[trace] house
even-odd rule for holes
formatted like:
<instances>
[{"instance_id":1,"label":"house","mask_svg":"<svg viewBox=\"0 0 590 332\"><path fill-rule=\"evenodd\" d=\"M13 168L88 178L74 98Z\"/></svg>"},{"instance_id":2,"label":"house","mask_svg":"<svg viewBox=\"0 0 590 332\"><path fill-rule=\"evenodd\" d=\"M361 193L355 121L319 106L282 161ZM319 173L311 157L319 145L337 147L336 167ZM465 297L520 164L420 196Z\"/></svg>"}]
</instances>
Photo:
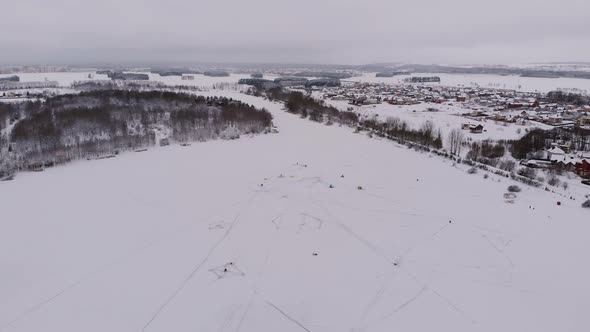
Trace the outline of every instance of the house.
<instances>
[{"instance_id":1,"label":"house","mask_svg":"<svg viewBox=\"0 0 590 332\"><path fill-rule=\"evenodd\" d=\"M562 160L555 163L556 168L560 170L567 171L575 171L576 167L575 166L575 162L571 159L567 159L567 158L564 160Z\"/></svg>"},{"instance_id":2,"label":"house","mask_svg":"<svg viewBox=\"0 0 590 332\"><path fill-rule=\"evenodd\" d=\"M525 162L524 161L524 165L530 168L535 168L548 169L552 167L553 166L551 162L545 160L533 159L532 159Z\"/></svg>"},{"instance_id":3,"label":"house","mask_svg":"<svg viewBox=\"0 0 590 332\"><path fill-rule=\"evenodd\" d=\"M506 121L507 119L508 118L504 115L496 113L495 115L494 113L493 119L499 121Z\"/></svg>"},{"instance_id":4,"label":"house","mask_svg":"<svg viewBox=\"0 0 590 332\"><path fill-rule=\"evenodd\" d=\"M477 134L482 133L484 128L483 125L479 124L477 125L473 125L469 128L471 133L473 133Z\"/></svg>"},{"instance_id":5,"label":"house","mask_svg":"<svg viewBox=\"0 0 590 332\"><path fill-rule=\"evenodd\" d=\"M590 116L583 116L579 118L577 122L578 126L590 126Z\"/></svg>"},{"instance_id":6,"label":"house","mask_svg":"<svg viewBox=\"0 0 590 332\"><path fill-rule=\"evenodd\" d=\"M579 176L584 177L590 177L590 163L587 159L583 159L581 162L577 162L575 165L575 171Z\"/></svg>"},{"instance_id":7,"label":"house","mask_svg":"<svg viewBox=\"0 0 590 332\"><path fill-rule=\"evenodd\" d=\"M565 156L565 151L559 147L555 146L548 150L548 158L553 161L557 161L564 160Z\"/></svg>"},{"instance_id":8,"label":"house","mask_svg":"<svg viewBox=\"0 0 590 332\"><path fill-rule=\"evenodd\" d=\"M553 125L562 123L562 119L561 117L552 115L553 116L549 116L546 121L549 124L553 124Z\"/></svg>"},{"instance_id":9,"label":"house","mask_svg":"<svg viewBox=\"0 0 590 332\"><path fill-rule=\"evenodd\" d=\"M536 100L529 100L528 106L534 108L538 108L540 105L539 101L535 99Z\"/></svg>"},{"instance_id":10,"label":"house","mask_svg":"<svg viewBox=\"0 0 590 332\"><path fill-rule=\"evenodd\" d=\"M507 106L510 109L521 108L525 106L523 103L517 102L509 102Z\"/></svg>"}]
</instances>

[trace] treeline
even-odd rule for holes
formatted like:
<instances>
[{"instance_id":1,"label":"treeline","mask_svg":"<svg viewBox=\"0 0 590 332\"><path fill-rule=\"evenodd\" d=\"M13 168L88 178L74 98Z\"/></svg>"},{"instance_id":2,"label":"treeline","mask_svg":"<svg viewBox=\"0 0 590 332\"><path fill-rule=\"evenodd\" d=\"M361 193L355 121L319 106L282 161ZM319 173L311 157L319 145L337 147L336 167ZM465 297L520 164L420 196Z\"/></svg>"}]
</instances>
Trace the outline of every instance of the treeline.
<instances>
[{"instance_id":1,"label":"treeline","mask_svg":"<svg viewBox=\"0 0 590 332\"><path fill-rule=\"evenodd\" d=\"M391 77L401 75L409 75L409 72L393 71L387 71L385 72L380 72L376 73L375 77Z\"/></svg>"},{"instance_id":2,"label":"treeline","mask_svg":"<svg viewBox=\"0 0 590 332\"><path fill-rule=\"evenodd\" d=\"M144 73L133 73L115 72L111 72L106 75L111 79L114 80L149 80L149 75Z\"/></svg>"},{"instance_id":3,"label":"treeline","mask_svg":"<svg viewBox=\"0 0 590 332\"><path fill-rule=\"evenodd\" d=\"M441 81L440 77L436 76L431 76L433 77L412 77L404 79L404 82L411 83L427 83L431 82L440 83Z\"/></svg>"},{"instance_id":4,"label":"treeline","mask_svg":"<svg viewBox=\"0 0 590 332\"><path fill-rule=\"evenodd\" d=\"M561 91L550 91L545 96L544 101L551 103L565 103L574 105L578 106L582 106L590 104L590 97L581 94L569 93Z\"/></svg>"},{"instance_id":5,"label":"treeline","mask_svg":"<svg viewBox=\"0 0 590 332\"><path fill-rule=\"evenodd\" d=\"M155 88L162 90L169 87L164 84L157 81L150 81L142 80L138 81L132 80L90 80L86 81L75 81L70 85L77 90L82 91L109 90L122 90L120 89L129 90L152 90Z\"/></svg>"},{"instance_id":6,"label":"treeline","mask_svg":"<svg viewBox=\"0 0 590 332\"><path fill-rule=\"evenodd\" d=\"M336 87L341 86L341 81L338 79L332 79L328 78L322 79L307 80L306 78L288 77L280 77L282 78L277 78L273 81L265 79L259 78L246 78L238 80L238 84L241 84L253 86L258 89L267 90L281 87L302 86L307 88L318 87Z\"/></svg>"},{"instance_id":7,"label":"treeline","mask_svg":"<svg viewBox=\"0 0 590 332\"><path fill-rule=\"evenodd\" d=\"M0 104L0 132L6 128L8 126L10 117L14 113L13 111L13 107L11 104L1 103Z\"/></svg>"},{"instance_id":8,"label":"treeline","mask_svg":"<svg viewBox=\"0 0 590 332\"><path fill-rule=\"evenodd\" d=\"M341 82L340 79L334 78L322 78L318 79L308 80L305 84L306 89L307 88L318 87L337 87L341 86Z\"/></svg>"},{"instance_id":9,"label":"treeline","mask_svg":"<svg viewBox=\"0 0 590 332\"><path fill-rule=\"evenodd\" d=\"M213 77L226 77L230 76L230 73L225 71L219 70L212 70L208 71L204 71L203 75Z\"/></svg>"},{"instance_id":10,"label":"treeline","mask_svg":"<svg viewBox=\"0 0 590 332\"><path fill-rule=\"evenodd\" d=\"M6 104L0 108L0 121L16 118L12 130L4 134L0 143L0 174L23 169L35 169L83 158L99 158L113 155L125 150L136 150L155 145L158 137L177 142L202 141L226 137L229 131L232 138L240 134L259 133L267 131L272 124L272 117L269 112L231 99L224 98L195 96L162 91L139 92L139 91L108 90L102 91L83 92L78 95L66 95L50 98L43 102L30 102L18 104Z\"/></svg>"},{"instance_id":11,"label":"treeline","mask_svg":"<svg viewBox=\"0 0 590 332\"><path fill-rule=\"evenodd\" d=\"M395 118L389 118L384 122L378 121L372 118L366 119L361 119L356 113L349 111L340 111L332 106L328 106L322 101L317 100L298 91L289 92L279 88L266 90L267 97L272 100L280 100L284 102L288 112L295 114L313 121L320 122L330 125L334 123L355 127L359 130L366 130L378 136L383 137L403 143L409 142L420 145L426 148L431 148L439 149L443 147L443 143L440 131L436 130L433 122L427 121L418 129L411 128L408 122Z\"/></svg>"},{"instance_id":12,"label":"treeline","mask_svg":"<svg viewBox=\"0 0 590 332\"><path fill-rule=\"evenodd\" d=\"M510 145L512 156L517 159L523 159L528 158L529 154L535 152L549 148L552 143L565 142L569 142L571 151L590 151L590 130L579 128L566 129L562 128L556 128L551 130L546 130L536 129L529 132L518 140L508 141Z\"/></svg>"},{"instance_id":13,"label":"treeline","mask_svg":"<svg viewBox=\"0 0 590 332\"><path fill-rule=\"evenodd\" d=\"M9 82L18 82L20 81L20 77L16 75L11 75L13 76L4 77L0 77L0 83Z\"/></svg>"},{"instance_id":14,"label":"treeline","mask_svg":"<svg viewBox=\"0 0 590 332\"><path fill-rule=\"evenodd\" d=\"M350 78L353 76L349 73L343 72L338 72L316 71L304 71L302 72L298 72L291 75L291 76L302 77L315 77L322 78L341 79L345 79Z\"/></svg>"},{"instance_id":15,"label":"treeline","mask_svg":"<svg viewBox=\"0 0 590 332\"><path fill-rule=\"evenodd\" d=\"M289 92L279 88L266 90L267 97L272 100L280 100L285 103L286 109L289 113L297 114L304 118L308 118L313 121L322 122L329 124L333 124L334 122L350 126L354 126L358 123L359 119L356 113L348 111L340 111L334 107L325 105L324 101L319 101L298 91Z\"/></svg>"},{"instance_id":16,"label":"treeline","mask_svg":"<svg viewBox=\"0 0 590 332\"><path fill-rule=\"evenodd\" d=\"M186 68L178 68L176 69L153 69L152 68L151 73L157 74L163 77L170 76L181 76L185 74L202 74L202 72Z\"/></svg>"},{"instance_id":17,"label":"treeline","mask_svg":"<svg viewBox=\"0 0 590 332\"><path fill-rule=\"evenodd\" d=\"M515 161L510 159L504 158L506 151L507 151L506 142L502 141L500 142L496 142L489 140L485 140L481 142L473 142L469 145L470 149L466 155L466 159L490 166L498 168L511 173L517 166Z\"/></svg>"},{"instance_id":18,"label":"treeline","mask_svg":"<svg viewBox=\"0 0 590 332\"><path fill-rule=\"evenodd\" d=\"M417 129L411 128L407 121L399 119L398 117L390 117L384 122L378 121L374 119L365 119L360 122L361 128L365 129L369 129L377 135L383 137L400 142L400 143L404 144L408 142L420 145L423 147L428 148L441 149L443 145L442 137L440 131L436 130L433 121L426 121Z\"/></svg>"}]
</instances>

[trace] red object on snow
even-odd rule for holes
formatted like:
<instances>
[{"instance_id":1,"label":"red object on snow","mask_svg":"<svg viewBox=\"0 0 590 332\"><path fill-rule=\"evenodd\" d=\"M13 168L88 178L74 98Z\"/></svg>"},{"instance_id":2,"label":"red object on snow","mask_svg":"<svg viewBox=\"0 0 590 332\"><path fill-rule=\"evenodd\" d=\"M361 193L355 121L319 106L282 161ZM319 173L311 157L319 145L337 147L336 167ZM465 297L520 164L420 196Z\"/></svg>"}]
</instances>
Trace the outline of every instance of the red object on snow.
<instances>
[{"instance_id":1,"label":"red object on snow","mask_svg":"<svg viewBox=\"0 0 590 332\"><path fill-rule=\"evenodd\" d=\"M558 200L557 205L560 206L561 204L560 200L559 202Z\"/></svg>"}]
</instances>

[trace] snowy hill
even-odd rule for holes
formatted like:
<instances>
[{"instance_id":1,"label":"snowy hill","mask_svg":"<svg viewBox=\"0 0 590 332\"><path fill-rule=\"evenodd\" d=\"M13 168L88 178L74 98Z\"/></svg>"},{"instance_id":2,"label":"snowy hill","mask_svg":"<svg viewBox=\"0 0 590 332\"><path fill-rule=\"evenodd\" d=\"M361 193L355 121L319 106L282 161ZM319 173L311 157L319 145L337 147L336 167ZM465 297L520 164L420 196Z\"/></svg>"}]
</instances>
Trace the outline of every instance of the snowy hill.
<instances>
[{"instance_id":1,"label":"snowy hill","mask_svg":"<svg viewBox=\"0 0 590 332\"><path fill-rule=\"evenodd\" d=\"M348 129L302 120L281 110L282 105L227 91L223 94L271 111L280 133L230 141L215 141L183 147L171 146L89 162L83 161L37 173L22 173L16 181L1 183L0 256L0 331L324 331L586 331L590 323L587 313L590 303L590 268L584 263L589 250L590 216L577 201L526 186L511 205L502 197L512 180L479 174L470 175L450 162L384 140L372 139Z\"/></svg>"}]
</instances>

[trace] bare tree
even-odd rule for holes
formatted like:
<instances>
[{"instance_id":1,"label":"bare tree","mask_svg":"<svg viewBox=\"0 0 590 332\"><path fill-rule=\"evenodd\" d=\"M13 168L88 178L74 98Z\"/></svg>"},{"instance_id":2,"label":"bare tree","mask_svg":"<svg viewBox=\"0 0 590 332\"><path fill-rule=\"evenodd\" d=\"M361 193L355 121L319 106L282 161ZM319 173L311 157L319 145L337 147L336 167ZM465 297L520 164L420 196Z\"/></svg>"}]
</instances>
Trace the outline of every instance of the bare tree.
<instances>
[{"instance_id":1,"label":"bare tree","mask_svg":"<svg viewBox=\"0 0 590 332\"><path fill-rule=\"evenodd\" d=\"M432 121L428 120L422 124L421 131L423 136L423 140L422 144L426 146L430 146L430 144L433 140L434 124Z\"/></svg>"},{"instance_id":2,"label":"bare tree","mask_svg":"<svg viewBox=\"0 0 590 332\"><path fill-rule=\"evenodd\" d=\"M463 132L459 129L453 129L450 133L448 138L449 142L449 145L450 153L456 155L460 155L462 144L464 137L464 136Z\"/></svg>"},{"instance_id":3,"label":"bare tree","mask_svg":"<svg viewBox=\"0 0 590 332\"><path fill-rule=\"evenodd\" d=\"M401 122L400 118L396 117L388 117L386 120L386 122L388 130L397 130L399 127Z\"/></svg>"}]
</instances>

